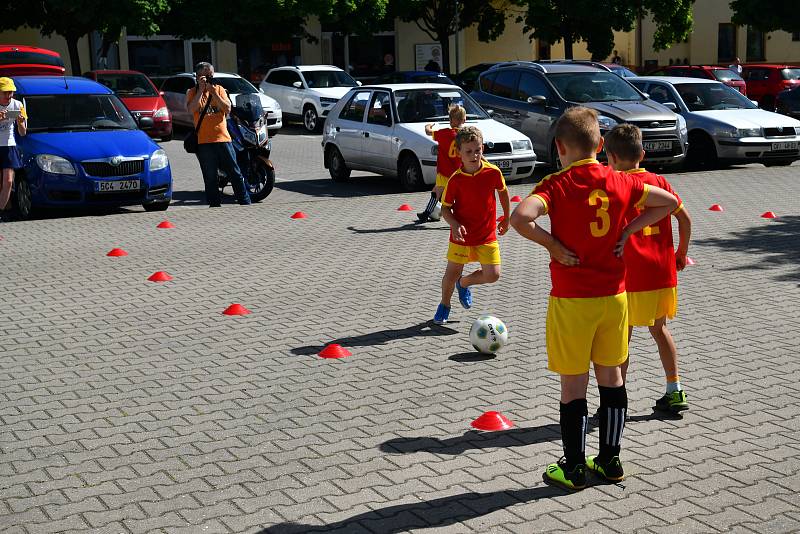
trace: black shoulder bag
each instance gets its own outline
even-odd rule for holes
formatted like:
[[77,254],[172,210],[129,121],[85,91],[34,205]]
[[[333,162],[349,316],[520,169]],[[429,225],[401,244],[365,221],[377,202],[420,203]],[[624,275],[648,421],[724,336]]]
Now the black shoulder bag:
[[208,101],[202,110],[198,120],[198,123],[194,130],[184,139],[184,148],[187,153],[196,153],[198,142],[198,132],[211,103],[212,97],[209,93]]

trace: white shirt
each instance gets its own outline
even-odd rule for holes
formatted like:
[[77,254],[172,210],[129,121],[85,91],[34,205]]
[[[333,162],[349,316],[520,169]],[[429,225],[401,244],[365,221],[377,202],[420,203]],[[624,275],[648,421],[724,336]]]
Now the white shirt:
[[[15,118],[7,118],[0,121],[0,146],[16,146],[14,131],[16,120]],[[0,111],[23,111],[23,106],[21,102],[12,98],[7,106],[0,105]]]

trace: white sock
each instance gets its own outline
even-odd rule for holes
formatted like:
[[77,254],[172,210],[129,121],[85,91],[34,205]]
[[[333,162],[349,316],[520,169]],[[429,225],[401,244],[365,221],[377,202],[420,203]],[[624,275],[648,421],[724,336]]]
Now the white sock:
[[676,379],[674,382],[670,381],[667,382],[666,389],[666,394],[670,394],[681,390],[682,389],[681,384],[679,379]]

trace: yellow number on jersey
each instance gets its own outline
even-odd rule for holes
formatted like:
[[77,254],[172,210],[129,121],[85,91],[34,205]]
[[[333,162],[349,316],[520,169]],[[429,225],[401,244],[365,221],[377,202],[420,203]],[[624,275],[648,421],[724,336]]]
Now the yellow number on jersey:
[[588,203],[591,206],[600,205],[596,211],[596,216],[599,220],[590,223],[590,230],[593,237],[602,237],[608,233],[611,224],[608,209],[610,203],[606,192],[600,189],[596,189],[589,194]]
[[643,235],[646,236],[657,235],[661,232],[658,226],[647,226],[642,229],[642,230]]
[[454,139],[451,143],[448,154],[450,158],[455,158],[459,157],[459,154],[457,149],[455,140]]

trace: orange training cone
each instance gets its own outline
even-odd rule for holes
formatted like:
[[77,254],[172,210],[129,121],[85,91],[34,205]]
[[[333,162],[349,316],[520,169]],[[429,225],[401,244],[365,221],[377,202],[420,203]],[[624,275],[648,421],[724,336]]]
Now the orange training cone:
[[413,211],[411,206],[407,204],[402,204],[398,209],[397,207],[397,211]]
[[295,219],[303,219],[307,218],[307,216],[304,212],[300,211],[296,211],[293,215],[292,214],[290,218]]
[[715,211],[720,212],[724,211],[722,207],[718,204],[714,204],[708,209],[711,211]]
[[164,282],[173,280],[173,278],[167,273],[163,271],[157,271],[148,278],[149,281],[156,282]]
[[777,218],[777,216],[774,212],[770,211],[766,211],[768,212],[764,212],[761,216],[762,218],[771,219]]
[[687,256],[686,261],[686,265],[689,266],[694,265],[697,263],[692,258]]
[[522,199],[521,198],[519,195],[515,195],[510,199],[512,203],[513,202],[521,202]]
[[157,228],[162,229],[166,229],[175,228],[175,225],[169,221],[165,220],[163,221],[157,225]]
[[129,255],[126,251],[120,248],[114,248],[108,252],[106,256],[113,257],[121,257]]
[[334,343],[326,346],[319,354],[320,357],[328,359],[336,359],[351,356],[352,354],[351,352],[340,345]]
[[488,411],[473,421],[470,425],[474,428],[485,431],[494,431],[507,430],[513,427],[514,423],[502,414],[496,411]]
[[235,303],[232,304],[223,311],[222,314],[232,316],[239,316],[253,313],[251,311],[240,304]]

